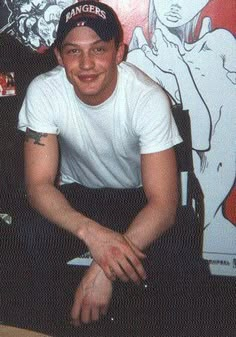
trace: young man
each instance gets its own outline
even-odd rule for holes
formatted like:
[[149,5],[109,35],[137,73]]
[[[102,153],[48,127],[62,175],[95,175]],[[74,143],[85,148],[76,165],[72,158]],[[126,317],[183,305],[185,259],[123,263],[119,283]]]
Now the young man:
[[[138,283],[147,276],[143,264],[145,249],[174,223],[177,203],[177,184],[175,156],[173,146],[181,141],[170,110],[169,100],[162,89],[134,66],[123,62],[125,47],[122,41],[122,31],[118,18],[110,7],[100,2],[92,1],[81,1],[65,9],[60,18],[55,46],[55,54],[59,64],[55,69],[36,78],[30,85],[19,116],[19,129],[26,131],[25,152],[25,178],[28,197],[31,204],[44,218],[73,234],[84,244],[93,256],[93,262],[85,274],[76,292],[71,315],[75,325],[97,320],[106,313],[112,294],[112,281],[119,279],[124,282],[131,281]],[[108,228],[92,218],[75,205],[77,200],[83,202],[80,192],[84,188],[92,193],[97,190],[107,188],[116,191],[113,205],[124,198],[122,191],[137,190],[144,189],[146,201],[125,229],[121,229],[118,216]],[[73,200],[68,200],[63,192],[64,188],[75,189],[75,183],[78,187]],[[88,208],[102,214],[105,209],[97,209],[97,199],[91,197]],[[55,184],[59,163],[60,165],[60,188]],[[136,203],[132,199],[127,208]],[[112,207],[108,197],[107,208]],[[125,207],[118,212],[125,212]]]

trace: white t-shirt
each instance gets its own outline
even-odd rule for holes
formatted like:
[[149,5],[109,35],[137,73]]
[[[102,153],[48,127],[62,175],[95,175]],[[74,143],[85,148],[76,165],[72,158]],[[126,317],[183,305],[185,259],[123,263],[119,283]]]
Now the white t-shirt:
[[53,134],[57,134],[59,139],[61,154],[61,184],[77,182],[85,186],[93,188],[105,187],[122,188],[130,188],[142,186],[140,167],[140,154],[153,153],[167,149],[182,141],[171,113],[168,100],[162,89],[153,81],[133,65],[123,62],[118,67],[118,80],[116,88],[111,97],[103,103],[97,106],[88,106],[77,97],[72,86],[67,80],[64,68],[59,66],[33,80],[29,87],[19,115],[18,129],[25,131],[27,127],[38,132]]

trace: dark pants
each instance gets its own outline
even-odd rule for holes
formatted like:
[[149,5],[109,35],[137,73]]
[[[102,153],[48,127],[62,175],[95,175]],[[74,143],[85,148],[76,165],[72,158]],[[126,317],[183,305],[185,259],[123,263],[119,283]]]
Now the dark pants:
[[[90,189],[77,184],[63,185],[60,189],[72,206],[75,209],[104,226],[105,226],[120,232],[124,232],[135,216],[144,206],[146,202],[146,198],[142,188],[136,189],[126,189],[122,190],[105,188],[101,189]],[[43,264],[48,263],[57,266],[65,264],[70,258],[77,257],[87,251],[87,247],[77,238],[68,232],[51,223],[30,208],[27,213],[22,215],[19,226],[23,232],[27,250],[31,257],[37,259],[37,266],[41,260]]]
[[[29,262],[31,266],[33,283],[32,291],[35,299],[34,308],[38,308],[42,318],[42,312],[48,305],[48,310],[55,313],[56,320],[69,314],[73,299],[74,292],[86,268],[79,266],[75,267],[67,266],[66,262],[88,251],[87,247],[76,237],[48,221],[32,210],[22,215],[20,229],[23,233],[24,245],[29,257]],[[199,238],[194,236],[198,229],[194,230],[195,225],[194,212],[190,209],[180,208],[178,212],[177,221],[174,227],[153,244],[147,252],[148,258],[144,261],[148,276],[147,282],[139,288],[117,282],[113,298],[121,298],[124,293],[124,307],[114,304],[113,308],[118,308],[125,315],[127,307],[127,298],[129,298],[129,306],[138,308],[136,300],[142,305],[146,298],[145,287],[156,294],[157,289],[167,294],[176,293],[193,285],[199,277],[202,284],[208,276],[208,268],[200,255],[196,242]],[[102,225],[123,233],[134,218],[147,202],[146,197],[142,188],[134,189],[91,189],[75,184],[63,185],[60,189],[74,208]],[[131,298],[135,299],[133,305]],[[143,297],[139,295],[143,292]],[[132,312],[133,308],[128,309]]]

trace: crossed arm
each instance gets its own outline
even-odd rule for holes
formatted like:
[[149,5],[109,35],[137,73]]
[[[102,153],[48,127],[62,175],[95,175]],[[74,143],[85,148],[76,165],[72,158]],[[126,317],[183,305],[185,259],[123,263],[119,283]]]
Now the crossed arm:
[[85,275],[76,293],[74,305],[72,309],[72,317],[75,324],[85,323],[98,319],[101,315],[106,313],[111,296],[112,288],[112,282],[116,277],[125,282],[131,280],[138,283],[142,279],[147,278],[141,260],[146,257],[143,252],[149,245],[174,223],[177,201],[177,177],[174,150],[170,149],[157,153],[141,155],[141,163],[143,186],[148,202],[132,222],[124,235],[115,232],[104,227],[73,209],[62,193],[54,186],[58,167],[58,143],[57,136],[52,134],[41,134],[28,130],[26,134],[25,149],[25,178],[28,197],[31,205],[52,222],[71,232],[86,244],[95,260]]

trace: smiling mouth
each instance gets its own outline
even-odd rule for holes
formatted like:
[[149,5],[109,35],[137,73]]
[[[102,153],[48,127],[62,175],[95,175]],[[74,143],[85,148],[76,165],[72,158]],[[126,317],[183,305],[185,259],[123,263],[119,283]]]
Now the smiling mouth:
[[78,77],[80,81],[85,82],[90,82],[95,81],[98,77],[98,75],[92,74],[94,75],[90,74],[92,75],[79,75]]

